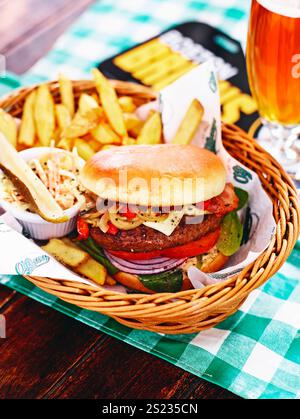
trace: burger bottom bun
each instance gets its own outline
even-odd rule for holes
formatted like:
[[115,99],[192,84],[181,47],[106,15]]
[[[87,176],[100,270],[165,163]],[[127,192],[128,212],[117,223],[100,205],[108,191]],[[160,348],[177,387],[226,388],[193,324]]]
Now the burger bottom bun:
[[123,272],[120,272],[114,275],[114,279],[126,287],[130,289],[136,290],[141,292],[144,293],[154,293],[154,292],[146,288],[139,279],[137,275],[132,274]]
[[217,253],[213,255],[214,256],[206,260],[204,260],[201,266],[201,271],[205,273],[211,273],[216,272],[223,268],[223,267],[227,262],[229,258],[229,257],[224,255],[220,252],[217,252]]
[[[215,247],[211,252],[206,255],[202,263],[201,267],[201,271],[205,273],[211,273],[216,272],[223,268],[227,261],[228,261],[229,257],[224,255],[218,251],[217,252]],[[132,274],[123,272],[120,272],[114,275],[114,277],[119,283],[128,288],[144,293],[148,293],[152,294],[156,292],[147,288],[146,288],[140,280],[137,275]],[[186,273],[187,272],[183,272],[183,282],[182,286],[181,291],[187,290],[192,288],[191,283]]]
[[[137,275],[132,274],[123,272],[120,272],[116,274],[115,273],[114,277],[116,281],[117,281],[127,288],[142,292],[143,293],[148,293],[153,294],[156,292],[154,291],[149,289],[144,286],[140,280]],[[180,291],[182,291],[187,290],[192,288],[192,286],[186,274],[183,274],[183,282],[182,287]]]

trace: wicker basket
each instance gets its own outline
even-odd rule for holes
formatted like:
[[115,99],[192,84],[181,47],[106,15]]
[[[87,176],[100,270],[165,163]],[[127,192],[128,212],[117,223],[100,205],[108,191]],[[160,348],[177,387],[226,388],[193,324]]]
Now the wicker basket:
[[[122,294],[79,283],[56,279],[57,280],[26,275],[27,279],[45,291],[58,297],[65,301],[83,308],[102,313],[129,327],[170,334],[193,333],[212,327],[234,313],[247,297],[250,292],[263,284],[282,266],[293,248],[299,234],[299,226],[300,214],[296,189],[292,181],[277,162],[252,139],[244,132],[235,126],[231,125],[223,125],[223,142],[230,154],[242,163],[257,173],[265,190],[273,202],[275,219],[277,224],[277,229],[272,241],[264,253],[253,263],[248,266],[238,275],[228,280],[201,289],[184,291],[175,293],[137,294]],[[112,81],[119,94],[131,95],[139,105],[156,97],[150,89],[131,83]],[[25,97],[30,93],[32,87],[19,90],[4,98],[0,102],[0,107],[4,108],[14,116],[21,117]],[[74,91],[77,99],[82,92],[95,92],[94,82],[90,81],[74,81]],[[56,101],[60,100],[58,82],[50,82],[49,86]]]

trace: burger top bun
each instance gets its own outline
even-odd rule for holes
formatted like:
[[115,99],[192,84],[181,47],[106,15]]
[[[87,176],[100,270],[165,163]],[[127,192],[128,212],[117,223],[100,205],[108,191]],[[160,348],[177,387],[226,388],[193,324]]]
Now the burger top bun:
[[116,147],[100,151],[89,160],[84,167],[81,174],[81,180],[84,187],[102,198],[118,202],[147,206],[165,206],[186,205],[204,201],[221,194],[225,188],[226,180],[226,171],[221,159],[208,150],[191,145],[160,144],[162,145],[140,145]]
[[206,273],[211,273],[216,272],[222,269],[227,262],[229,258],[229,257],[224,255],[220,252],[214,252],[212,256],[208,258],[202,263],[201,267],[201,271],[205,272]]

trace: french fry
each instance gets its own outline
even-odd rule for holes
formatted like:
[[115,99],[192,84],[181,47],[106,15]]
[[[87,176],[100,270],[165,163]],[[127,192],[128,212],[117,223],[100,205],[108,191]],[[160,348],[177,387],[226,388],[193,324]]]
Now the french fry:
[[192,140],[202,120],[204,112],[204,109],[201,103],[195,98],[191,103],[176,133],[174,139],[173,137],[172,143],[177,144],[181,144],[188,145]]
[[54,133],[55,125],[54,102],[47,85],[40,85],[37,89],[34,104],[34,117],[37,134],[39,141],[42,146],[49,146]]
[[126,128],[129,134],[135,137],[136,137],[139,135],[144,124],[144,121],[140,120],[135,114],[125,113],[124,114],[124,120]]
[[87,161],[88,160],[95,154],[95,152],[91,146],[85,141],[84,140],[79,138],[75,140],[74,145],[77,149],[77,151],[80,157],[85,160]]
[[113,144],[111,143],[117,144],[121,144],[121,139],[110,127],[107,123],[104,122],[99,124],[96,128],[91,131],[91,134],[95,140],[102,144]]
[[62,132],[70,125],[71,121],[71,116],[69,111],[67,107],[63,104],[56,104],[55,107],[55,113],[58,126],[61,132]]
[[122,110],[118,101],[118,98],[114,88],[98,69],[93,69],[92,72],[95,82],[98,93],[105,113],[111,126],[114,130],[119,136],[124,137],[127,135],[125,124],[124,122]]
[[88,144],[91,146],[95,153],[101,150],[102,148],[102,146],[98,141],[94,140],[89,140]]
[[148,118],[145,123],[141,130],[141,131],[137,139],[137,144],[158,144],[161,142],[162,132],[162,127],[160,114],[157,112],[153,112]]
[[93,139],[92,137],[90,138],[87,136],[86,136],[87,138],[84,137],[84,140],[87,141],[88,145],[95,151],[93,152],[97,152],[101,150],[102,148],[102,144],[99,142]]
[[78,106],[78,112],[82,114],[83,114],[91,110],[92,109],[99,108],[99,105],[95,98],[90,95],[84,93],[80,95]]
[[61,138],[57,145],[57,147],[68,151],[71,151],[73,147],[73,139],[62,137],[64,138]]
[[[80,273],[88,278],[93,280],[101,285],[105,283],[110,283],[108,284],[113,285],[117,282],[115,280],[107,275],[105,267],[95,260],[93,258],[89,257],[86,261],[79,265],[76,269],[77,272]],[[68,246],[75,249],[78,249],[78,246],[73,241],[66,237],[60,239]]]
[[101,150],[105,150],[113,148],[118,147],[118,146],[111,144],[106,144],[102,146]]
[[96,99],[95,100],[98,104],[99,105],[100,105],[99,101],[99,97],[97,93],[92,93],[92,95],[90,95],[94,98],[92,99]]
[[70,138],[82,137],[97,127],[102,117],[102,112],[100,108],[95,108],[90,110],[83,114],[77,112],[72,120],[70,125],[63,131],[63,136]]
[[78,247],[72,240],[67,237],[62,237],[64,238],[60,239],[62,241],[67,245],[74,248],[78,249]]
[[60,74],[59,77],[59,86],[62,104],[64,104],[69,111],[71,117],[73,117],[75,111],[74,98],[73,88],[71,80],[62,74]]
[[135,138],[129,137],[125,137],[124,139],[123,137],[122,144],[123,145],[133,145],[137,144],[137,140]]
[[103,266],[95,260],[90,257],[89,258],[77,267],[76,270],[79,273],[92,280],[100,285],[104,285],[106,278],[106,270],[104,266]]
[[108,285],[112,286],[116,284],[116,282],[111,276],[107,275],[106,278],[105,283]]
[[123,112],[132,113],[136,110],[136,105],[135,105],[132,97],[128,96],[120,96],[118,100],[120,105]]
[[17,143],[17,129],[15,119],[9,114],[2,109],[0,107],[0,132],[2,132],[9,142],[15,147],[16,147]]
[[[55,147],[61,139],[61,129],[60,131],[59,127],[56,127],[53,134],[52,140],[54,140]],[[51,147],[51,143],[50,141],[50,145]]]
[[32,91],[26,98],[24,104],[22,118],[18,139],[19,144],[23,144],[27,146],[33,146],[36,134],[34,118],[34,104],[36,95],[36,91]]
[[59,239],[54,238],[50,239],[48,243],[42,247],[43,250],[51,255],[60,262],[73,268],[77,268],[78,267],[89,259],[89,255],[85,252],[78,248],[77,249],[65,243]]

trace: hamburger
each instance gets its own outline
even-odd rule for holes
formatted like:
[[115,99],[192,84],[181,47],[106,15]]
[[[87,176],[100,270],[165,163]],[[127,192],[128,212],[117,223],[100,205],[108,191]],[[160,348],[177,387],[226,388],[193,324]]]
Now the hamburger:
[[89,206],[83,210],[78,220],[78,231],[82,246],[98,253],[114,273],[114,277],[121,283],[130,288],[144,292],[177,291],[191,287],[186,271],[192,265],[197,266],[204,272],[216,272],[224,266],[230,254],[239,247],[241,239],[241,228],[233,232],[227,227],[224,232],[224,221],[229,214],[235,214],[240,202],[232,184],[228,183],[226,170],[220,158],[208,150],[191,145],[160,144],[162,145],[141,145],[114,147],[99,152],[86,163],[81,173],[81,183],[91,195]]

